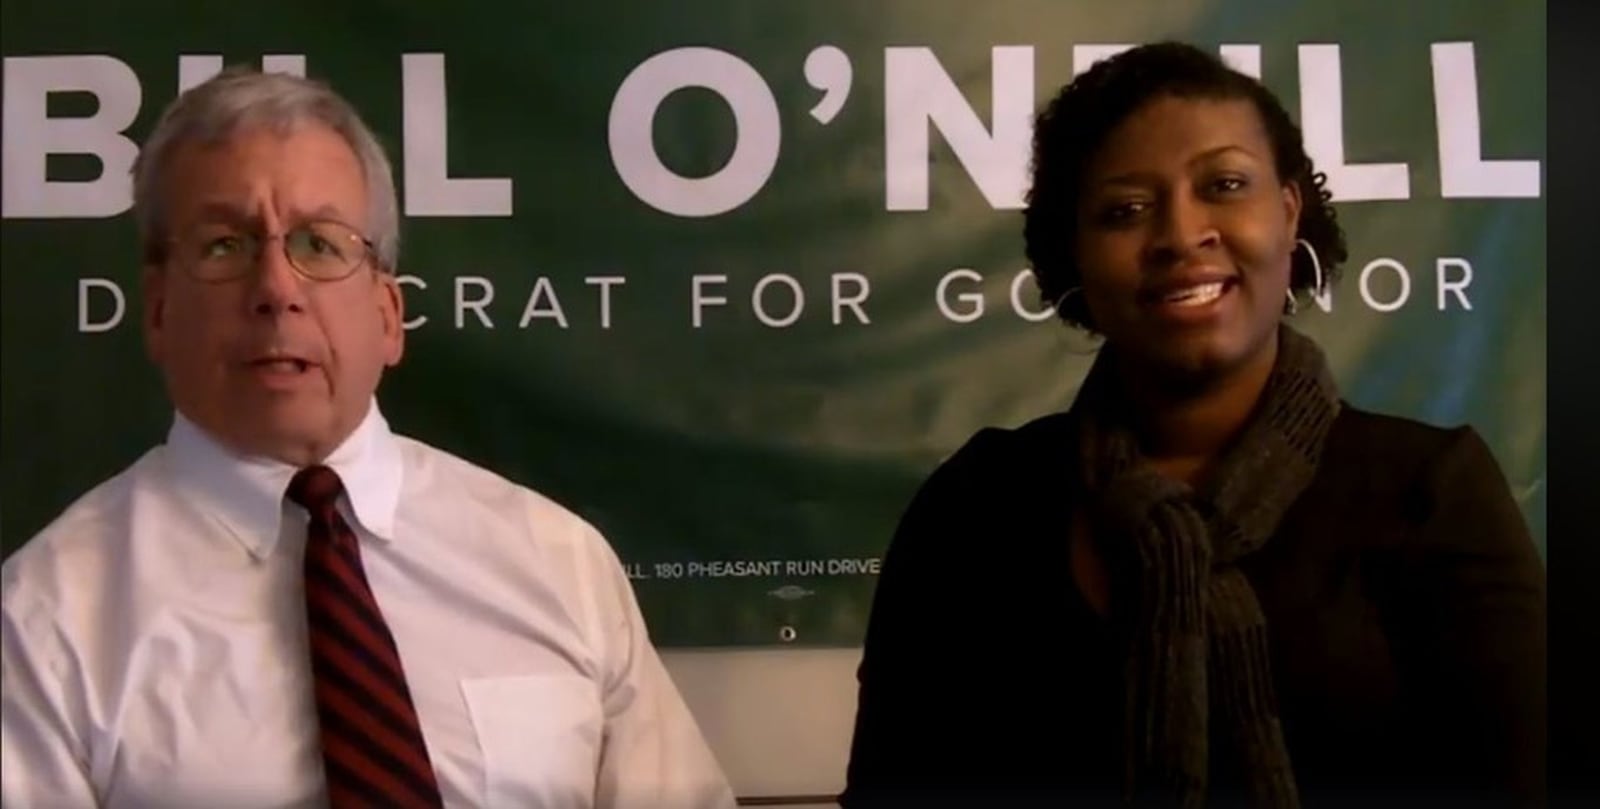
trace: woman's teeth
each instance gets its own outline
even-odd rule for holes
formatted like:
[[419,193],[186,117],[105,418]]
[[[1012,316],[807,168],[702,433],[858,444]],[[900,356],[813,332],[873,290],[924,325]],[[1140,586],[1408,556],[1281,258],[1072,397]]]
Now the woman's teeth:
[[1184,306],[1199,306],[1215,300],[1221,296],[1224,288],[1224,282],[1214,282],[1190,287],[1176,291],[1167,295],[1163,298],[1163,302]]

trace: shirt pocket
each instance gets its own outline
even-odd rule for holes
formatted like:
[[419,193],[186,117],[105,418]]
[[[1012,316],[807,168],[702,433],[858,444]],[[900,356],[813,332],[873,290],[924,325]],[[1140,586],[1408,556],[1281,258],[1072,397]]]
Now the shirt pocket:
[[592,807],[603,732],[603,710],[596,685],[588,679],[566,673],[463,679],[461,685],[483,760],[487,807]]

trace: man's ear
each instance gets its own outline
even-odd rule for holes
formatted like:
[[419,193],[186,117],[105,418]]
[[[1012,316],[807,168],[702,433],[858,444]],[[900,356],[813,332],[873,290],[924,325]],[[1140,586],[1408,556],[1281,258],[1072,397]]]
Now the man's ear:
[[403,294],[396,275],[392,272],[376,272],[377,282],[376,295],[382,323],[386,365],[391,367],[398,364],[403,356],[405,339]]
[[166,271],[162,266],[155,264],[145,264],[141,274],[141,323],[147,356],[159,366],[164,356],[165,335]]

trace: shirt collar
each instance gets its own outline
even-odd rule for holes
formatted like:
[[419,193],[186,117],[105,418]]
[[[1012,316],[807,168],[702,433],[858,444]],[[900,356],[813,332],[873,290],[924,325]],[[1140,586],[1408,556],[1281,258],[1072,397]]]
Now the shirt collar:
[[[218,520],[255,558],[264,558],[273,551],[280,534],[287,487],[297,468],[273,459],[240,455],[226,448],[181,414],[175,412],[167,443],[173,477],[179,490],[191,496],[196,505]],[[323,462],[340,476],[346,492],[340,506],[362,529],[383,541],[392,541],[402,479],[399,446],[374,400],[360,425]]]

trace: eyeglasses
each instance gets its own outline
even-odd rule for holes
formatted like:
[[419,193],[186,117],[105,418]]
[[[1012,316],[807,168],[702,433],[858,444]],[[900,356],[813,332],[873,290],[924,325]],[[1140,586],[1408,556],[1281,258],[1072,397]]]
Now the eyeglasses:
[[220,224],[204,225],[172,241],[178,261],[192,277],[203,282],[224,282],[239,279],[253,272],[259,264],[266,241],[281,240],[284,254],[296,271],[307,279],[327,282],[343,280],[375,256],[375,248],[360,232],[339,222],[330,220],[313,220],[296,226],[277,236],[267,236]]

